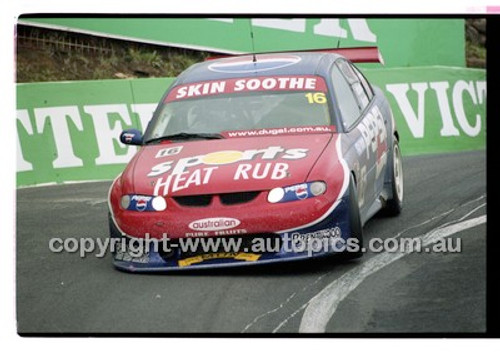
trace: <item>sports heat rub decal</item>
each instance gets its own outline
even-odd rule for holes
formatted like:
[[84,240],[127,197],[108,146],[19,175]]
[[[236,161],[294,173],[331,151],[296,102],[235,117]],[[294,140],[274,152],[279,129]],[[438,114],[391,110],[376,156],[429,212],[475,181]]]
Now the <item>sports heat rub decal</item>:
[[[262,149],[234,150],[225,150],[213,152],[207,154],[182,158],[176,161],[169,160],[159,163],[152,167],[146,177],[158,177],[155,183],[154,195],[166,195],[193,186],[205,185],[210,183],[212,176],[220,166],[229,165],[234,165],[232,179],[236,181],[241,180],[263,179],[278,180],[285,178],[288,174],[289,165],[286,161],[298,160],[307,157],[309,149],[303,148],[290,148],[286,149],[280,146],[271,146]],[[282,162],[277,162],[278,158]]]
[[176,86],[170,91],[164,102],[168,102],[197,97],[250,92],[269,91],[309,91],[328,92],[324,79],[318,76],[306,75],[297,75],[295,76],[273,76],[233,79],[198,82]]

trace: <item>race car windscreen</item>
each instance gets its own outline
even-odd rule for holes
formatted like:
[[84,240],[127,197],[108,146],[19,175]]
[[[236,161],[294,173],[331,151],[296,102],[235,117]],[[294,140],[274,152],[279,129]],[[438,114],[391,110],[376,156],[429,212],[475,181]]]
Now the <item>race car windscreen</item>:
[[162,103],[148,130],[145,141],[178,134],[218,134],[230,131],[234,131],[291,127],[332,126],[333,122],[329,113],[327,88],[323,78],[316,76],[288,76],[286,77],[259,77],[210,81],[179,85],[173,88]]

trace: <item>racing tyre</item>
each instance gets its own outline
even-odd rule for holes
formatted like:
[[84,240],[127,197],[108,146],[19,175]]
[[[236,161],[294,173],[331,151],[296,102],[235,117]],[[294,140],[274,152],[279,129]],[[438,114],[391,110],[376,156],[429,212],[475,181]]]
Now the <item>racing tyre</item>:
[[384,213],[389,216],[394,216],[399,215],[402,209],[403,201],[403,176],[402,161],[401,154],[398,141],[394,137],[394,142],[392,152],[392,156],[391,173],[392,177],[391,182],[392,198],[387,201]]
[[345,259],[353,259],[361,257],[363,253],[361,250],[363,246],[363,230],[361,222],[358,200],[357,193],[357,188],[355,180],[353,175],[351,173],[350,177],[349,188],[349,218],[351,237],[352,238],[356,239],[359,246],[359,250],[355,252],[349,252],[345,251],[343,255]]
[[118,230],[112,219],[111,214],[112,213],[108,212],[108,216],[109,232],[111,238],[119,238],[121,237],[121,233]]

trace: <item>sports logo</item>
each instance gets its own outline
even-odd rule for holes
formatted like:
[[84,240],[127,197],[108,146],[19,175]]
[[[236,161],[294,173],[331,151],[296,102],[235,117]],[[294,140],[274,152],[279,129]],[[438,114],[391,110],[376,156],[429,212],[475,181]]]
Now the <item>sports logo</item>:
[[307,157],[308,149],[302,148],[292,148],[286,149],[280,146],[270,146],[262,149],[236,150],[227,150],[211,152],[204,155],[192,156],[182,158],[177,161],[166,161],[153,166],[147,176],[154,177],[165,173],[169,171],[174,175],[180,174],[191,168],[199,165],[218,166],[230,164],[238,162],[251,161],[257,156],[261,156],[262,160],[273,160],[280,158],[287,160],[297,160]]
[[293,55],[279,55],[267,56],[264,58],[260,58],[258,54],[255,63],[252,56],[236,57],[223,60],[213,63],[208,66],[208,69],[215,72],[228,73],[245,73],[260,72],[283,68],[293,65],[301,61],[301,58]]

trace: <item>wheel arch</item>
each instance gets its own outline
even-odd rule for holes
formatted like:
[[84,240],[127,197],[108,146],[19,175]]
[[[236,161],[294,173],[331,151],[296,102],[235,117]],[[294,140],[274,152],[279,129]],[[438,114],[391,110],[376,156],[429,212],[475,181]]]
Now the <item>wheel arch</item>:
[[394,136],[398,142],[400,142],[400,138],[399,133],[396,129],[394,132]]

